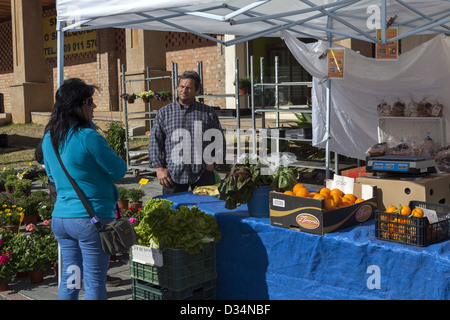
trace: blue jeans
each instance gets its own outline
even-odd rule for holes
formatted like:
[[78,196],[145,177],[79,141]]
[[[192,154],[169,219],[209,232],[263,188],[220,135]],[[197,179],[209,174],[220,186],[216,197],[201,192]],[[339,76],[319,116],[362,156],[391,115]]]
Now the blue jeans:
[[[84,280],[85,300],[107,300],[106,281],[107,273],[109,266],[110,256],[103,251],[100,238],[99,233],[95,226],[90,222],[90,218],[58,218],[54,217],[52,220],[52,230],[60,246],[62,258],[61,278],[59,287],[58,296],[58,300],[77,300],[82,284]],[[100,219],[102,224],[106,224],[114,220],[112,219]]]

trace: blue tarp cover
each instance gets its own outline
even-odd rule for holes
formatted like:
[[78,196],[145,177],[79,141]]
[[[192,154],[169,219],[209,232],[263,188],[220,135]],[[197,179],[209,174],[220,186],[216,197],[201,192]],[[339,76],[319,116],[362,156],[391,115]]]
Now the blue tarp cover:
[[433,299],[445,300],[450,298],[450,242],[446,241],[425,247],[418,247],[382,241],[375,238],[374,220],[338,232],[326,234],[322,236],[282,228],[270,225],[270,219],[248,217],[247,206],[243,205],[233,210],[229,210],[224,207],[224,202],[215,197],[194,195],[190,191],[176,194],[159,196],[174,202],[174,206],[183,205],[190,206],[195,205],[206,213],[214,215],[220,228],[223,237],[216,245],[216,260],[217,270],[216,295],[217,299],[249,300],[254,299],[286,300],[315,299]]

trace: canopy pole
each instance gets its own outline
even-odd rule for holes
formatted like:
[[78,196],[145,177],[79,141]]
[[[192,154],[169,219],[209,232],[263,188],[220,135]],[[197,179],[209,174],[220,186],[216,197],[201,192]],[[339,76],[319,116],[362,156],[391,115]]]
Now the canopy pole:
[[[330,126],[331,110],[331,80],[329,77],[326,81],[326,145],[325,149],[326,153],[326,164],[325,162],[326,170],[326,179],[330,179],[330,148],[331,130]],[[328,49],[330,49],[332,45],[332,35],[330,32],[327,34],[328,42]],[[332,20],[331,17],[328,17],[327,28],[331,27]]]
[[250,67],[251,87],[251,104],[252,114],[251,112],[252,118],[252,126],[253,150],[253,154],[256,155],[257,153],[257,148],[256,127],[255,109],[254,84],[254,57],[252,54],[250,57]]
[[381,21],[380,19],[381,27],[381,40],[383,44],[385,44],[387,35],[386,32],[386,0],[382,0],[381,3]]
[[57,21],[56,31],[57,33],[57,88],[59,88],[62,84],[64,80],[64,31],[62,30],[65,25],[65,22],[61,21]]
[[[57,37],[57,89],[61,86],[64,80],[64,31],[62,31],[65,24],[63,21],[57,21],[56,29]],[[60,245],[58,243],[58,288],[61,281],[62,267],[62,258]]]

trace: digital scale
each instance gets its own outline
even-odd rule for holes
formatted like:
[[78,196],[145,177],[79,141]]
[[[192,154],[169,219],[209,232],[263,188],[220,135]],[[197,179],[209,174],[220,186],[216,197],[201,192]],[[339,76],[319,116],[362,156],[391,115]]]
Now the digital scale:
[[435,173],[439,172],[435,162],[434,158],[427,157],[413,156],[406,156],[387,155],[383,156],[373,157],[368,157],[366,161],[366,172],[372,172],[374,176],[378,173],[399,173],[412,175],[421,174],[426,174]]

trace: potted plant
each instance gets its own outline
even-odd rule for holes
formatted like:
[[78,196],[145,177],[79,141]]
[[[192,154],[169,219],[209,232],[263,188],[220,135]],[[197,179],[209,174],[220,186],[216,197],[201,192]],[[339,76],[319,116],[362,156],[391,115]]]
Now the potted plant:
[[140,189],[133,188],[128,190],[128,195],[130,200],[131,200],[130,204],[130,208],[132,212],[138,212],[140,207],[142,207],[142,203],[141,199],[145,196],[145,192],[144,191]]
[[1,228],[12,231],[14,233],[18,233],[20,224],[23,220],[24,215],[23,208],[14,204],[3,204],[0,210],[0,224]]
[[37,180],[41,182],[43,188],[45,188],[49,183],[49,177],[45,174],[38,174]]
[[128,190],[126,187],[121,186],[117,186],[118,194],[118,199],[117,204],[120,210],[127,210],[129,205],[129,201]]
[[44,221],[50,220],[54,206],[54,204],[49,200],[51,199],[43,199],[42,202],[39,203],[38,210],[38,214],[40,218]]
[[105,134],[105,138],[111,148],[115,151],[118,156],[125,160],[126,158],[126,152],[125,145],[126,137],[125,130],[120,122],[116,122],[114,121],[109,124],[109,125],[108,129]]
[[141,98],[142,99],[144,103],[148,103],[155,95],[155,93],[151,90],[147,91],[144,91],[139,94],[139,98]]
[[[239,94],[248,94],[251,87],[251,78],[249,77],[243,77],[238,79]],[[235,86],[235,81],[234,84]]]
[[36,224],[38,219],[39,213],[39,205],[44,197],[48,197],[48,194],[44,191],[35,191],[28,195],[27,194],[19,193],[16,191],[13,197],[15,204],[23,208],[24,215],[24,219],[23,221],[25,225],[31,224]]
[[27,271],[31,283],[35,284],[43,281],[44,270],[48,267],[49,263],[47,256],[47,247],[52,247],[50,245],[53,241],[52,237],[54,237],[51,230],[48,226],[38,226],[34,228],[27,228],[31,231],[28,233],[22,233],[16,236],[11,243],[10,248],[15,258],[14,261],[16,265],[17,271]]
[[0,251],[0,291],[4,291],[8,290],[8,283],[12,281],[13,280],[15,275],[15,271],[12,266],[10,262],[10,258],[11,252],[9,251]]
[[4,230],[0,229],[0,291],[8,290],[8,283],[14,280],[16,271],[13,265],[10,260],[11,260],[11,252],[8,246],[10,240],[15,236],[12,232],[8,230]]
[[124,93],[120,96],[129,103],[134,103],[135,99],[139,98],[137,97],[139,96],[133,93],[131,94],[125,93]]
[[44,262],[41,266],[44,269],[49,265],[54,268],[55,276],[57,272],[58,252],[58,243],[51,229],[50,225],[42,224],[44,225],[39,225],[34,228],[31,232],[32,237],[34,237],[39,248],[38,248],[42,254],[42,258]]
[[128,209],[121,211],[121,217],[124,218],[128,219],[134,226],[137,226],[142,219],[143,219],[143,215],[141,211],[133,212],[132,210]]
[[8,175],[5,180],[5,184],[4,185],[7,193],[13,193],[14,191],[14,187],[18,179],[16,175]]
[[14,191],[17,192],[23,192],[27,194],[29,194],[31,193],[32,181],[29,179],[21,178],[23,179],[17,179],[14,185]]
[[169,91],[160,91],[156,93],[155,94],[155,98],[159,100],[160,101],[164,101],[162,102],[172,99],[172,93]]

